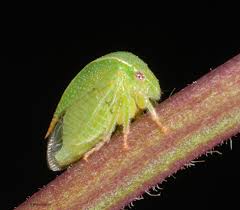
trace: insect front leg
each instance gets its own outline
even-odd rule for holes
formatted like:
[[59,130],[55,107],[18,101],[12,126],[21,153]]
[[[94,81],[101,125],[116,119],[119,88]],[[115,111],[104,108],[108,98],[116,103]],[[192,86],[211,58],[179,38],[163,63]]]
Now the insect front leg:
[[168,129],[162,124],[157,113],[156,112],[156,111],[149,99],[145,97],[140,93],[136,93],[135,98],[137,104],[140,109],[147,109],[150,113],[152,120],[156,123],[163,133],[166,133]]
[[145,99],[147,100],[146,103],[147,108],[149,111],[151,115],[152,120],[156,123],[163,133],[167,133],[168,130],[167,127],[164,126],[161,122],[157,113],[156,112],[155,108],[154,108],[149,100],[150,99]]

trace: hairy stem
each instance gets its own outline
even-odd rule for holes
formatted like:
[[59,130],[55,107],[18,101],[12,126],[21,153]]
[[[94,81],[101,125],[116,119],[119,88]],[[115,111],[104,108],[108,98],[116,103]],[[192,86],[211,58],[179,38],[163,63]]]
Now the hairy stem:
[[240,54],[218,68],[217,68],[157,106],[156,109],[161,121],[168,130],[164,135],[152,120],[148,114],[139,117],[135,122],[131,124],[131,130],[128,138],[129,150],[123,149],[123,136],[119,133],[113,136],[109,144],[107,144],[99,151],[90,156],[88,161],[81,160],[74,165],[18,207],[18,210],[22,209],[26,210],[49,209],[118,209],[127,204],[150,187],[162,182],[165,178],[183,167],[187,163],[205,153],[224,140],[236,134],[240,131]]

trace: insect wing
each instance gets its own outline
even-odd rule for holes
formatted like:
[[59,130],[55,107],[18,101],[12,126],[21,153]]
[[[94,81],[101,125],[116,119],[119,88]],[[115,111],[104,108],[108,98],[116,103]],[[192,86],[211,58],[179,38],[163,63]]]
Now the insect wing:
[[100,89],[94,89],[86,94],[80,99],[76,102],[68,109],[63,117],[63,126],[62,130],[63,140],[63,144],[61,149],[56,155],[57,162],[61,165],[67,165],[77,160],[94,147],[101,141],[109,134],[108,130],[116,125],[116,120],[114,123],[112,120],[114,114],[116,114],[111,111],[114,105],[114,100],[117,96],[116,89],[115,91],[116,85],[112,84],[111,86],[106,86]]
[[61,149],[62,145],[62,119],[60,119],[56,124],[56,125],[52,133],[51,134],[48,139],[47,150],[47,160],[48,166],[51,170],[56,171],[58,171],[62,169],[56,161],[55,156],[56,152],[57,152]]

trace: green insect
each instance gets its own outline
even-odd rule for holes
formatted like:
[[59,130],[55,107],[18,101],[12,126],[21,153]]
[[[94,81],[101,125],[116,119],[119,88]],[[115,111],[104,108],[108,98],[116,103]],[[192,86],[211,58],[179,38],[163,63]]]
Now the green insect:
[[63,94],[55,112],[46,135],[48,139],[47,157],[49,168],[54,171],[62,170],[72,163],[82,158],[86,159],[91,153],[100,149],[104,143],[109,141],[112,134],[117,124],[123,126],[123,141],[124,148],[128,149],[127,139],[130,123],[138,111],[147,109],[150,113],[152,118],[164,132],[165,129],[160,122],[151,101],[156,101],[160,99],[161,92],[158,80],[144,62],[140,58],[129,52],[115,52],[106,55],[95,60],[84,67],[70,83]]

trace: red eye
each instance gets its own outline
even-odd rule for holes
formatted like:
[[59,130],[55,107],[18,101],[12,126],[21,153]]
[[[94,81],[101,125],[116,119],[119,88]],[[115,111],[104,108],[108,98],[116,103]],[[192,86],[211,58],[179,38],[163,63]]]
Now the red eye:
[[144,80],[145,77],[143,73],[139,72],[136,73],[136,78],[140,80]]

